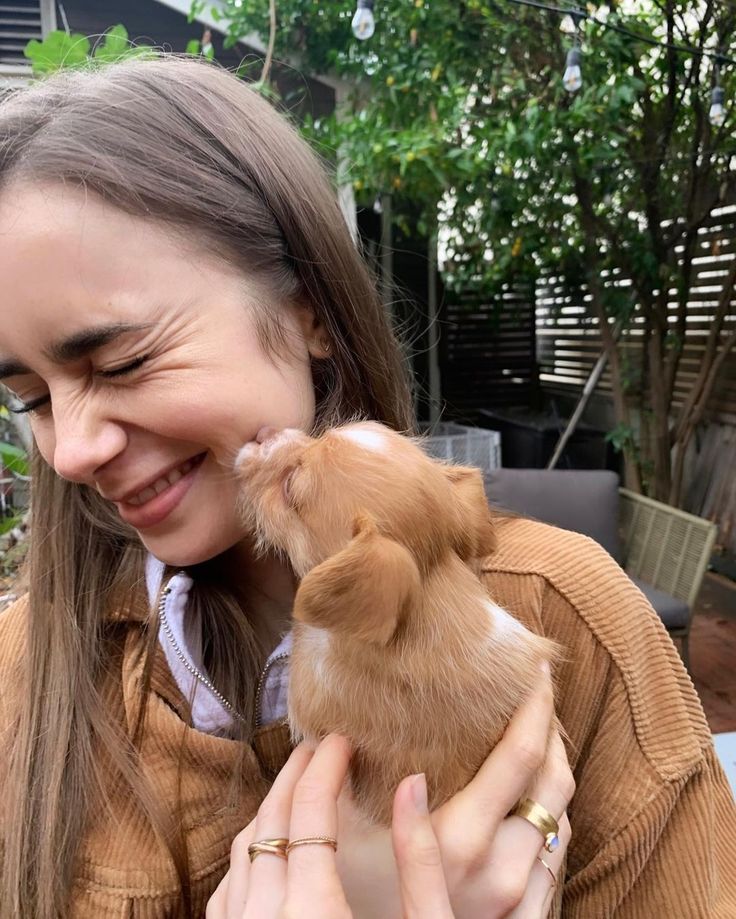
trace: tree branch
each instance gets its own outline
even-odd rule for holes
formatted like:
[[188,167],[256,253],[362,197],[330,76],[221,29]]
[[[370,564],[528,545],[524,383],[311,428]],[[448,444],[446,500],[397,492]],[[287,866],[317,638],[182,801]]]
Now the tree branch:
[[268,82],[272,61],[275,43],[276,31],[276,7],[275,0],[269,0],[269,37],[266,56],[261,77],[261,81],[264,85]]

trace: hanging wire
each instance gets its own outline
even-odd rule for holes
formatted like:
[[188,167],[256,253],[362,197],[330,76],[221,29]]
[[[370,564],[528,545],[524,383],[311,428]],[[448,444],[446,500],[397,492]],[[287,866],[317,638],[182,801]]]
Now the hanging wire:
[[590,19],[603,28],[612,30],[646,44],[657,47],[673,50],[677,52],[697,56],[711,58],[720,62],[736,65],[736,60],[723,55],[718,52],[701,49],[686,45],[678,45],[644,36],[610,22],[598,20],[587,11],[577,7],[558,7],[531,0],[506,0],[512,3],[544,10],[562,15],[568,15],[586,20]]

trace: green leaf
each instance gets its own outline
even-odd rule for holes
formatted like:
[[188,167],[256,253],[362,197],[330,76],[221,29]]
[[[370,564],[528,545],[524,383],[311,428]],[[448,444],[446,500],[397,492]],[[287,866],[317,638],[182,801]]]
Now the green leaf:
[[0,535],[4,535],[8,533],[22,522],[22,515],[15,515],[5,518],[0,518]]
[[103,42],[97,45],[94,50],[94,57],[96,61],[110,63],[121,59],[129,55],[136,50],[129,41],[128,32],[122,24],[118,24],[109,29],[105,34]]
[[33,74],[45,74],[52,73],[61,69],[82,66],[87,63],[90,49],[90,41],[84,36],[77,33],[68,34],[62,30],[51,31],[41,42],[35,39],[30,40],[24,48],[24,56],[31,61]]
[[185,53],[191,55],[200,55],[201,44],[199,40],[195,39],[192,39],[187,42],[185,49]]
[[17,474],[25,476],[29,475],[29,466],[27,454],[22,448],[8,442],[0,441],[0,460],[5,467],[10,471]]
[[206,4],[205,0],[193,0],[189,12],[187,16],[187,20],[189,23],[193,23],[197,17],[205,10]]

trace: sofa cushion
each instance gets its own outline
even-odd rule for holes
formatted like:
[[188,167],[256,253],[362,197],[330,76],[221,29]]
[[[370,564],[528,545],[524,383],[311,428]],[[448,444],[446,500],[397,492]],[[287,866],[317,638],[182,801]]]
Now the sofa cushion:
[[502,468],[486,472],[484,476],[486,493],[490,505],[519,513],[553,525],[589,536],[602,545],[620,564],[622,557],[618,531],[619,511],[618,476],[613,472],[605,470],[553,470]]
[[687,603],[651,586],[644,582],[632,577],[631,579],[638,588],[642,591],[662,620],[667,629],[687,628],[690,618],[690,611]]

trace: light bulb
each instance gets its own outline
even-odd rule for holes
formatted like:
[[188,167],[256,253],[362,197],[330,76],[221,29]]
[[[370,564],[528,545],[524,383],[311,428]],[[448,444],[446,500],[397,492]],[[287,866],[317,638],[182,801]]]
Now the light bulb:
[[373,8],[373,0],[358,0],[357,8],[351,23],[352,30],[355,37],[361,40],[367,40],[374,34],[375,28],[375,22],[372,10]]
[[582,87],[582,81],[581,70],[579,65],[580,59],[580,50],[577,48],[573,48],[568,51],[566,62],[566,69],[563,76],[563,86],[570,92],[576,92]]
[[709,112],[709,120],[711,124],[717,127],[722,126],[725,120],[725,112],[723,107],[724,91],[722,87],[717,86],[712,90],[711,106]]
[[201,54],[205,56],[211,55],[214,51],[211,39],[211,32],[209,29],[205,29],[202,37],[201,44]]

